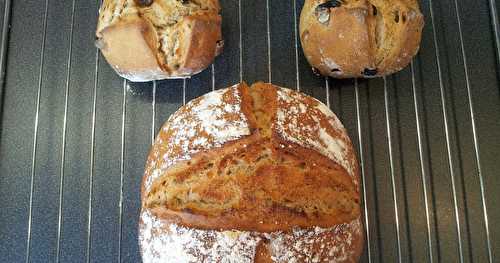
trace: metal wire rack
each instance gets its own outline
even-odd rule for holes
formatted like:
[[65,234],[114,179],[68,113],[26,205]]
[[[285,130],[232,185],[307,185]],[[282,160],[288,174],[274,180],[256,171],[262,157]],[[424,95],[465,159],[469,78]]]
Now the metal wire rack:
[[251,83],[261,80],[296,89],[320,99],[335,111],[347,128],[356,147],[361,165],[364,224],[366,228],[366,239],[362,262],[498,262],[500,258],[500,228],[493,225],[500,220],[499,200],[500,112],[500,44],[498,2],[491,0],[466,1],[460,0],[420,0],[426,21],[420,53],[406,69],[392,76],[369,80],[334,80],[313,75],[300,47],[297,24],[303,0],[221,0],[225,49],[212,66],[190,79],[132,83],[119,78],[106,63],[93,44],[99,2],[95,0],[41,1],[22,1],[0,0],[1,22],[0,70],[1,74],[0,103],[0,262],[140,262],[137,238],[140,181],[147,152],[160,125],[182,104],[209,91],[231,85],[243,80]]

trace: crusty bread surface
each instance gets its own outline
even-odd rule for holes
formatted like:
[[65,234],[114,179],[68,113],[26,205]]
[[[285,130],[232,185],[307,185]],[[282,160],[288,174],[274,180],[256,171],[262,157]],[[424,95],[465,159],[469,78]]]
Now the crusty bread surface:
[[364,77],[368,78],[387,75],[400,70],[408,65],[414,55],[418,52],[424,20],[416,0],[306,0],[300,16],[300,37],[305,56],[314,69],[323,75],[338,78]]
[[221,33],[221,18],[219,14],[220,8],[217,0],[104,0],[100,10],[99,19],[96,34],[97,38],[96,44],[108,62],[118,74],[132,81],[146,81],[170,78],[184,78],[195,74],[206,68],[221,51],[223,43]]
[[144,262],[292,262],[356,262],[361,252],[363,240],[360,207],[359,184],[359,170],[352,144],[343,126],[337,118],[325,105],[313,98],[291,90],[264,83],[257,83],[249,87],[243,83],[232,87],[207,94],[188,103],[171,116],[161,129],[149,154],[142,183],[142,209],[139,229],[141,249]]

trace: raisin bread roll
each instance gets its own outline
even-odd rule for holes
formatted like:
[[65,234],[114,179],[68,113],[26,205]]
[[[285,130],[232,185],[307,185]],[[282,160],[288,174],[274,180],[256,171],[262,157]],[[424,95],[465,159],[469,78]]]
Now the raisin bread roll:
[[418,52],[423,25],[423,16],[420,12],[417,0],[306,0],[300,16],[300,37],[305,56],[314,69],[323,75],[338,78],[365,77],[377,77],[397,72],[408,65],[414,55]]
[[100,10],[99,19],[96,33],[97,39],[96,44],[108,62],[119,75],[132,81],[146,81],[170,78],[184,78],[195,74],[206,68],[220,52],[222,48],[221,23],[220,10],[218,0],[104,0]]
[[315,99],[294,91],[269,84],[258,83],[249,87],[243,84],[209,93],[188,103],[171,116],[161,129],[149,154],[142,183],[142,209],[139,224],[139,237],[143,262],[314,262],[358,262],[363,243],[363,230],[361,222],[359,186],[359,169],[352,144],[343,126],[329,108]]

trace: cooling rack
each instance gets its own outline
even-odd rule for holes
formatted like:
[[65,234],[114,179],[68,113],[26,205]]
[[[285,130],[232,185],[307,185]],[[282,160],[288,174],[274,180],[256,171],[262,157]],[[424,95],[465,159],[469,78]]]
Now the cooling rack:
[[242,80],[252,83],[260,80],[295,89],[318,98],[333,109],[346,126],[357,150],[362,169],[363,221],[367,230],[362,262],[499,262],[500,256],[500,210],[497,205],[500,198],[500,97],[499,72],[500,50],[498,0],[420,0],[426,23],[420,52],[410,65],[399,73],[385,78],[337,80],[315,76],[303,55],[297,33],[302,0],[221,0],[225,49],[212,66],[190,79],[135,83],[125,81],[116,75],[93,45],[99,1],[1,0],[0,100],[0,262],[140,262],[137,238],[140,182],[147,153],[155,134],[166,119],[185,102],[213,90],[230,86]]

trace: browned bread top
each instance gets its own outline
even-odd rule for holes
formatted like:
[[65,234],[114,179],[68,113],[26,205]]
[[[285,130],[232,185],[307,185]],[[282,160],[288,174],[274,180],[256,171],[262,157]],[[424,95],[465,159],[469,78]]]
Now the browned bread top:
[[96,43],[107,60],[120,75],[134,81],[147,81],[157,79],[187,77],[197,73],[207,67],[221,50],[222,46],[222,41],[220,25],[219,5],[217,0],[104,0],[100,12],[96,35],[98,39]]
[[340,78],[355,77],[372,77],[386,75],[400,70],[408,64],[419,48],[423,23],[423,18],[416,0],[306,0],[300,18],[300,36],[305,55],[311,65],[324,75]]
[[257,83],[249,87],[244,83],[225,89],[211,92],[188,103],[171,116],[161,129],[150,152],[142,185],[142,209],[140,225],[140,240],[144,262],[293,262],[329,262],[355,262],[359,257],[363,242],[359,202],[359,177],[358,166],[351,141],[339,120],[324,104],[304,94],[269,84]]
[[358,168],[351,143],[342,125],[333,113],[319,101],[294,91],[258,82],[249,88],[244,84],[205,95],[189,103],[171,116],[160,132],[150,154],[144,179],[143,206],[158,215],[186,225],[201,228],[234,229],[265,231],[288,230],[296,226],[306,227],[315,226],[327,227],[351,221],[359,216]]

